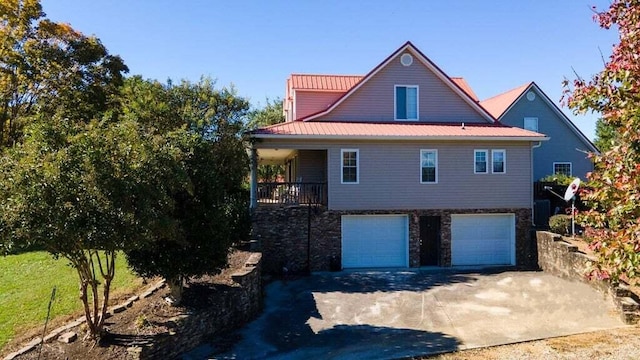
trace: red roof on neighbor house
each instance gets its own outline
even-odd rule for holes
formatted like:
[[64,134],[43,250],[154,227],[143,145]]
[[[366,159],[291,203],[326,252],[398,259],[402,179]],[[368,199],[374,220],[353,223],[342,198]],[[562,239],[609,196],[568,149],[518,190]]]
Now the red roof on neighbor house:
[[339,138],[343,137],[356,138],[421,139],[425,138],[460,139],[511,140],[521,140],[538,141],[547,139],[545,135],[514,127],[490,124],[464,124],[460,123],[452,124],[399,123],[329,122],[307,122],[293,121],[274,125],[252,131],[251,135],[258,138],[281,137],[296,137]]
[[451,80],[457,85],[474,100],[475,100],[476,102],[480,100],[478,98],[472,89],[463,77],[451,77]]
[[364,76],[352,75],[328,75],[306,74],[291,74],[290,79],[292,88],[298,90],[314,90],[327,91],[346,92],[358,83]]
[[504,113],[515,101],[532,83],[527,83],[503,93],[482,101],[480,103],[489,113],[497,119],[504,114]]

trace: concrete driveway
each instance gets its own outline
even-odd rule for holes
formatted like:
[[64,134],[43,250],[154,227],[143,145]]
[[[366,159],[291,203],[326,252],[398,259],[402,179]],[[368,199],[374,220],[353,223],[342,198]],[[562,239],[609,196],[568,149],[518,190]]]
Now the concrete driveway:
[[211,358],[226,359],[260,359],[267,358],[290,359],[389,359],[510,343],[624,326],[610,301],[600,293],[583,284],[565,280],[540,272],[450,273],[411,270],[407,271],[369,271],[315,274],[309,277],[287,282],[278,281],[268,285],[264,314],[241,330],[226,352],[220,353],[220,347],[207,345],[185,355],[185,359]]

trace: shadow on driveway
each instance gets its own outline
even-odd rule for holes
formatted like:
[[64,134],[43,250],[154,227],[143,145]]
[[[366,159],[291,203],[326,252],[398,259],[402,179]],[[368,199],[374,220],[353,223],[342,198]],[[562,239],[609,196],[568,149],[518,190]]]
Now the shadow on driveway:
[[[388,359],[427,353],[437,353],[456,350],[460,344],[459,340],[449,334],[437,331],[429,331],[421,323],[421,316],[431,315],[415,308],[425,302],[419,297],[424,291],[443,285],[477,281],[475,275],[401,271],[389,271],[367,271],[332,273],[321,273],[291,281],[275,281],[267,286],[264,312],[259,318],[230,337],[239,340],[229,348],[229,341],[222,339],[185,356],[184,359],[203,359],[209,357],[220,359],[261,359],[266,358],[289,359],[319,358],[328,359]],[[406,298],[412,295],[417,298],[411,301]]]

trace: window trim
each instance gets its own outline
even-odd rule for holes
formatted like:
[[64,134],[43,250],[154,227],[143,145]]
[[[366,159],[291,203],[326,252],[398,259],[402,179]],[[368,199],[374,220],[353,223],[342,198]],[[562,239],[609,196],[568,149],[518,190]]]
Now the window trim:
[[[340,158],[340,167],[341,171],[340,174],[341,180],[341,184],[345,184],[349,185],[354,184],[359,184],[360,175],[359,164],[360,166],[359,153],[359,149],[341,149]],[[354,182],[345,182],[344,175],[344,153],[349,153],[351,152],[355,152],[356,156],[356,181]]]
[[[494,174],[506,174],[507,172],[507,161],[506,150],[504,149],[492,149],[491,152],[491,173]],[[494,154],[502,151],[503,155],[503,171],[501,172],[495,172],[494,169]]]
[[573,169],[572,162],[566,161],[560,161],[558,162],[553,162],[553,166],[552,173],[553,175],[557,175],[556,170],[556,165],[564,165],[568,164],[569,166],[570,174],[566,176],[572,177],[573,175]]
[[[438,184],[439,171],[438,170],[438,150],[436,149],[420,149],[419,168],[419,174],[420,184]],[[423,153],[425,153],[426,152],[433,152],[435,155],[435,180],[433,181],[423,181],[422,174],[423,167],[422,164]]]
[[[474,149],[473,164],[474,175],[475,174],[488,174],[489,172],[489,150],[487,149]],[[485,170],[484,172],[480,172],[476,171],[476,154],[480,152],[484,152],[485,154]]]
[[[539,121],[538,117],[524,117],[523,120],[523,129],[531,131],[538,132],[539,126]],[[528,129],[526,127],[526,121],[529,120],[533,120],[535,119],[536,130]]]
[[[420,116],[419,105],[420,101],[419,100],[419,85],[409,85],[396,84],[394,87],[393,97],[394,101],[394,121],[419,121]],[[408,118],[402,119],[397,117],[398,113],[397,95],[397,87],[412,88],[416,88],[416,118]]]

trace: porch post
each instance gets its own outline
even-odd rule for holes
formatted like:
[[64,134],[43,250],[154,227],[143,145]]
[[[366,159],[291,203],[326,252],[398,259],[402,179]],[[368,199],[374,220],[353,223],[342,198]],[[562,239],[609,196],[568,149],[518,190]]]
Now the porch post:
[[250,154],[250,165],[251,169],[250,178],[250,208],[254,210],[257,206],[257,160],[258,162],[257,155],[257,150],[252,146]]

